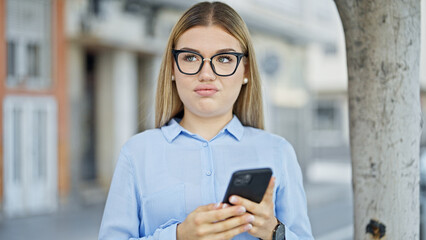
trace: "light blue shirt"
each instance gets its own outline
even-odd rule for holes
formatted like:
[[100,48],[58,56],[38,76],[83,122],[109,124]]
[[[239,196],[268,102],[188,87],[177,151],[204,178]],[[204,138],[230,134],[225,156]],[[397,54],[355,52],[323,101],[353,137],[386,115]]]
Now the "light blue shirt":
[[[302,180],[302,175],[292,146],[283,138],[255,128],[243,126],[235,115],[232,120],[209,142],[201,137],[186,130],[174,119],[160,129],[148,130],[134,136],[123,146],[115,170],[105,208],[99,235],[100,240],[156,239],[161,240],[175,240],[177,224],[183,222],[188,214],[199,206],[222,201],[233,171],[244,169],[270,167],[276,179],[274,195],[275,205],[275,215],[286,227],[286,240],[312,240],[310,223],[307,214],[307,205]],[[257,239],[247,233],[243,233],[232,239]]]

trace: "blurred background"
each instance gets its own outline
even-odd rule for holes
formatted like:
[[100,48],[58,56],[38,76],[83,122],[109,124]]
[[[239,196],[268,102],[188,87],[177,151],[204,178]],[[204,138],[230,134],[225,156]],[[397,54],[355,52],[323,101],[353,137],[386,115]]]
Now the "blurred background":
[[[0,113],[0,239],[97,239],[105,201],[119,151],[123,143],[135,133],[154,127],[154,101],[156,82],[164,49],[171,29],[184,11],[198,1],[192,0],[0,0],[0,81],[0,99],[2,109]],[[239,12],[247,24],[251,33],[261,74],[265,101],[267,131],[283,136],[294,145],[304,176],[304,181],[313,233],[317,240],[345,240],[353,238],[353,216],[347,94],[347,75],[343,29],[333,0],[230,0],[226,2]],[[422,49],[421,96],[422,107],[426,108],[426,58]],[[422,175],[426,173],[426,154],[420,154]],[[422,47],[426,47],[426,35],[422,31]],[[422,14],[426,14],[426,3],[422,0]],[[424,133],[420,144],[426,145]],[[426,29],[424,17],[421,29]]]

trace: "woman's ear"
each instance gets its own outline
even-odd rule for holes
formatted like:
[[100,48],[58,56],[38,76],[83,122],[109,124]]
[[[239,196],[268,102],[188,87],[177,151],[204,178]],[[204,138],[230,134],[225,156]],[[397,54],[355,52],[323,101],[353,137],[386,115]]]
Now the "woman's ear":
[[247,57],[243,57],[242,61],[243,59],[244,69],[244,77],[248,77],[250,75],[249,72],[250,72],[249,70],[249,66],[250,68],[249,62]]
[[250,79],[251,73],[250,75],[250,71],[246,66],[244,74],[244,78]]

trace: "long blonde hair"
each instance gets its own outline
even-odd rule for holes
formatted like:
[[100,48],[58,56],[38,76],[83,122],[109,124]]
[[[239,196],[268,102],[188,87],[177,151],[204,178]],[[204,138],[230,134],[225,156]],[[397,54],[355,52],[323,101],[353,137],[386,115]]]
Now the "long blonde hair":
[[224,3],[218,2],[202,2],[193,6],[185,12],[176,24],[171,32],[163,58],[157,84],[155,122],[155,127],[160,127],[166,124],[172,118],[179,114],[183,111],[183,104],[178,95],[175,82],[171,80],[174,60],[172,54],[172,50],[180,36],[189,29],[196,26],[205,26],[216,25],[221,27],[227,31],[239,41],[243,52],[247,57],[247,71],[248,83],[242,86],[240,93],[233,107],[233,112],[239,119],[243,125],[263,129],[264,127],[263,110],[262,95],[260,79],[254,51],[248,29],[243,20],[234,9]]

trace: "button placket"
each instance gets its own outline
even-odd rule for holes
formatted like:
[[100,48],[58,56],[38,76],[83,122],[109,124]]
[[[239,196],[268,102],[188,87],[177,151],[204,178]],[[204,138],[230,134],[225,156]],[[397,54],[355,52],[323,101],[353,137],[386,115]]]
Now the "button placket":
[[212,174],[211,167],[210,169],[211,162],[210,164],[211,159],[210,158],[211,154],[210,150],[211,151],[209,147],[209,143],[207,142],[203,142],[202,146],[205,148],[207,148],[209,149],[206,149],[206,153],[208,157],[207,156],[208,162],[206,163],[205,174],[207,176],[211,176]]
[[203,166],[202,173],[203,179],[202,181],[204,186],[203,190],[203,198],[206,203],[209,203],[214,202],[217,200],[215,194],[214,172],[213,165],[213,155],[211,147],[212,147],[211,142],[203,141],[201,144],[201,148],[204,156],[202,157],[206,160],[203,161]]

